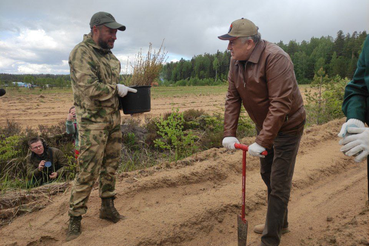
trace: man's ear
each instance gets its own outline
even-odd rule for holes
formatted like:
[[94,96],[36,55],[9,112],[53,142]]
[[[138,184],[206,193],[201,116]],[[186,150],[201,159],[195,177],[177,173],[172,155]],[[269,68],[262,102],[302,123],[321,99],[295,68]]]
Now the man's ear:
[[93,35],[96,34],[99,29],[97,26],[93,26],[92,31]]
[[255,43],[252,39],[248,39],[247,42],[247,49],[249,50],[254,48],[255,47]]

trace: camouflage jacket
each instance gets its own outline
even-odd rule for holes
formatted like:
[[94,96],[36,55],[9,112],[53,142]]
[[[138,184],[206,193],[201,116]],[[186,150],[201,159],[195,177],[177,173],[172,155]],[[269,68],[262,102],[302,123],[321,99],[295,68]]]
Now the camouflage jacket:
[[71,52],[69,58],[70,73],[72,82],[72,86],[74,97],[74,104],[76,108],[77,116],[77,122],[78,126],[96,129],[104,129],[107,124],[112,121],[112,117],[121,117],[118,108],[119,104],[116,85],[119,81],[119,75],[121,67],[119,60],[115,57],[109,49],[103,49],[93,41],[91,34],[84,35],[83,41],[77,45]]

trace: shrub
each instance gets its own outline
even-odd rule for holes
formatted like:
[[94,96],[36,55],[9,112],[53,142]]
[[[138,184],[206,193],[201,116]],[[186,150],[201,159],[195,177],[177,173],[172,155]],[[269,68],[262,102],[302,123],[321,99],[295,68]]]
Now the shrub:
[[137,86],[151,85],[152,82],[159,77],[163,64],[166,60],[167,54],[164,50],[163,44],[164,39],[158,51],[152,50],[152,45],[150,42],[148,51],[146,57],[143,57],[142,50],[138,53],[135,60],[133,64],[131,64],[132,68],[133,68],[133,72],[131,76],[126,75],[123,79],[123,83],[126,85],[132,86],[136,85]]
[[[203,110],[199,110],[191,109],[179,114],[179,109],[173,109],[171,113],[167,113],[161,118],[156,118],[148,120],[142,125],[140,121],[133,119],[125,119],[121,125],[122,133],[122,151],[121,149],[122,162],[117,171],[131,171],[145,168],[153,166],[160,162],[170,160],[178,160],[186,157],[198,151],[204,150],[215,147],[221,147],[221,143],[223,138],[223,118],[222,114],[209,115]],[[26,169],[26,162],[25,158],[29,150],[27,141],[30,138],[38,135],[36,131],[28,128],[24,134],[16,123],[8,122],[7,128],[0,128],[0,132],[8,133],[12,132],[17,134],[10,136],[0,135],[0,167],[1,174],[0,181],[1,189],[12,187],[27,188]],[[69,165],[68,169],[69,173],[67,180],[73,179],[75,175],[76,165],[73,152],[74,148],[71,137],[65,133],[65,123],[62,122],[55,126],[47,126],[43,125],[39,126],[40,135],[50,146],[58,148],[63,151],[68,159]],[[254,125],[249,117],[242,112],[239,121],[237,133],[238,138],[255,135]]]
[[23,138],[18,135],[12,135],[14,136],[7,137],[0,141],[0,172],[1,174],[0,179],[9,178],[19,176],[25,176],[26,172],[25,165],[24,160],[23,162],[24,157],[27,153],[22,146]]
[[15,135],[19,135],[20,134],[22,130],[20,125],[18,123],[7,120],[6,125],[4,128],[0,128],[0,138],[3,138],[1,139]]
[[188,81],[186,80],[180,80],[176,82],[175,85],[176,86],[188,86]]
[[132,171],[137,169],[141,169],[149,167],[155,165],[158,159],[158,155],[152,149],[154,139],[157,137],[156,132],[156,127],[153,120],[149,121],[146,125],[146,127],[140,125],[140,123],[136,120],[131,119],[127,120],[124,120],[121,127],[122,131],[122,140],[123,144],[121,154],[122,152],[122,162],[118,170],[121,171]]
[[7,161],[5,160],[11,159],[17,156],[20,152],[19,148],[17,148],[18,143],[19,145],[20,136],[16,135],[14,135],[9,137],[8,137],[3,140],[0,140],[0,162],[3,161]]
[[[0,134],[0,182],[2,191],[7,188],[30,188],[28,185],[26,163],[26,157],[29,153],[28,140],[32,137],[38,136],[36,132],[30,129],[26,129],[26,132],[22,132],[18,124],[13,122],[8,122],[4,128],[0,128],[0,133],[8,133],[6,134]],[[74,155],[74,147],[70,136],[65,133],[52,136],[51,133],[59,132],[65,131],[65,125],[60,124],[57,126],[53,126],[49,127],[45,126],[41,126],[42,132],[40,135],[50,146],[60,149],[67,157],[69,165],[67,168],[69,172],[69,176],[65,179],[68,180],[74,178],[76,167]]]
[[184,120],[183,113],[179,113],[179,108],[175,112],[174,109],[167,119],[162,118],[161,120],[157,122],[158,134],[162,137],[154,140],[155,146],[163,150],[168,150],[172,152],[174,151],[174,160],[176,161],[193,153],[194,153],[197,147],[194,143],[196,138],[193,134],[191,130],[184,132]]
[[310,86],[309,90],[305,90],[306,101],[307,117],[307,125],[316,124],[322,124],[334,119],[343,117],[344,115],[341,109],[342,104],[344,96],[344,89],[347,83],[347,79],[341,79],[338,75],[333,78],[329,78],[321,68],[316,74],[313,81]]

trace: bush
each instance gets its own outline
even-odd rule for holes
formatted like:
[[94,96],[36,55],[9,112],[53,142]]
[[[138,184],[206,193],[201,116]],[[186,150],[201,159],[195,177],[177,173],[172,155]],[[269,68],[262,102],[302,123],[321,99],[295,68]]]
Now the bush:
[[191,130],[184,132],[184,127],[185,119],[184,121],[183,113],[179,113],[179,108],[175,112],[174,109],[167,119],[162,118],[161,120],[156,123],[158,130],[158,134],[160,138],[154,140],[154,145],[162,150],[169,150],[170,152],[174,152],[174,160],[176,161],[193,153],[194,153],[197,147],[195,144],[196,136],[194,136]]
[[123,144],[121,154],[122,152],[122,162],[119,167],[118,171],[132,171],[137,169],[141,169],[149,167],[155,165],[157,160],[159,159],[158,154],[154,151],[152,151],[153,142],[156,137],[156,128],[154,119],[150,121],[144,126],[140,126],[140,121],[130,119],[124,120],[121,127],[122,131],[122,140]]
[[175,85],[176,86],[188,86],[188,81],[186,80],[180,80],[176,82]]
[[7,137],[13,136],[14,135],[18,135],[20,134],[22,130],[20,125],[18,123],[7,120],[6,125],[4,128],[0,128],[0,138],[3,139]]
[[[1,189],[2,191],[7,188],[30,188],[28,185],[26,165],[26,157],[29,153],[28,140],[33,137],[37,136],[36,132],[30,129],[26,129],[26,131],[22,132],[18,124],[13,122],[8,121],[6,126],[4,128],[0,128],[0,177]],[[69,164],[68,168],[69,172],[69,176],[65,179],[68,180],[74,178],[76,168],[74,154],[74,148],[71,137],[64,133],[65,129],[65,124],[59,124],[55,126],[48,127],[44,126],[39,126],[42,131],[40,137],[44,138],[48,145],[60,149],[67,157]],[[53,135],[55,132],[63,132],[63,134]]]
[[316,74],[313,81],[310,86],[309,90],[305,90],[306,101],[307,117],[307,125],[316,124],[322,124],[337,118],[342,118],[344,115],[341,109],[344,96],[344,89],[347,83],[348,79],[341,79],[338,75],[333,78],[329,78],[321,68]]
[[16,157],[20,154],[21,151],[19,146],[21,138],[21,137],[17,135],[12,135],[14,136],[7,137],[2,140],[0,140],[0,162],[3,162]]
[[150,42],[148,51],[146,57],[143,57],[142,50],[137,54],[135,61],[131,65],[133,69],[133,73],[131,76],[127,75],[123,77],[123,82],[125,85],[134,86],[134,85],[139,86],[148,86],[158,78],[161,70],[164,62],[165,63],[167,56],[167,52],[165,52],[163,45],[164,39],[158,51],[152,50],[152,45]]
[[[223,118],[222,114],[209,115],[203,110],[199,110],[191,109],[179,114],[179,109],[173,109],[172,113],[167,113],[161,118],[156,118],[149,120],[143,124],[137,120],[132,119],[124,120],[121,126],[122,132],[122,151],[121,149],[122,162],[118,169],[118,172],[141,169],[153,166],[164,161],[178,160],[186,157],[196,152],[216,147],[221,147],[221,143],[223,138]],[[27,129],[25,133],[21,132],[21,128],[15,123],[9,122],[5,128],[0,128],[0,133],[7,133],[7,135],[0,134],[0,183],[3,189],[10,187],[27,188],[26,169],[26,162],[25,158],[29,150],[27,142],[29,138],[37,136],[37,132],[31,129]],[[49,145],[58,148],[63,151],[68,159],[70,175],[67,180],[73,179],[75,174],[76,166],[73,152],[74,148],[71,137],[65,133],[65,123],[63,121],[57,125],[48,127],[43,125],[39,126],[40,137],[44,138]],[[250,118],[241,113],[238,126],[237,135],[240,139],[247,136],[254,136],[255,132],[254,125]],[[10,136],[10,132],[15,134]]]

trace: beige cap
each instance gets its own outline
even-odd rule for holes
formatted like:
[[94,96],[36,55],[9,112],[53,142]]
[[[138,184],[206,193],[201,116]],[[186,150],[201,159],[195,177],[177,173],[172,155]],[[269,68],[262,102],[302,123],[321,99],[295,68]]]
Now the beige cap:
[[243,18],[236,20],[231,23],[228,33],[221,36],[218,36],[219,39],[224,40],[231,40],[235,39],[239,37],[243,37],[252,36],[257,34],[259,28],[251,21],[247,19]]

